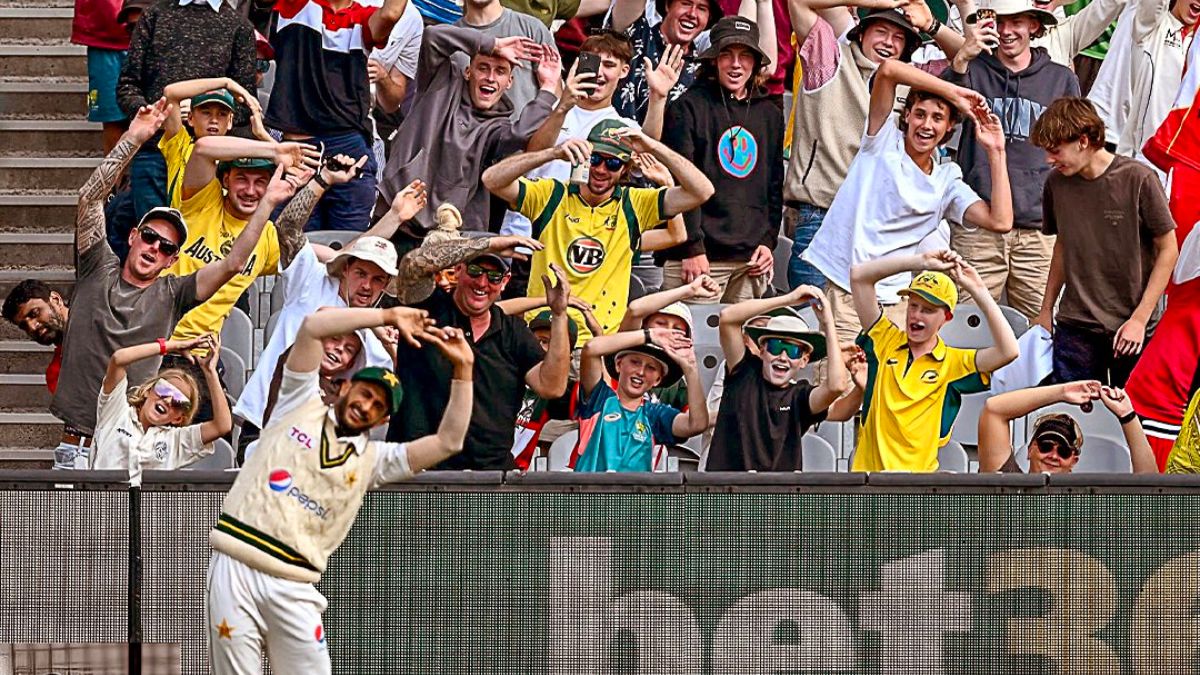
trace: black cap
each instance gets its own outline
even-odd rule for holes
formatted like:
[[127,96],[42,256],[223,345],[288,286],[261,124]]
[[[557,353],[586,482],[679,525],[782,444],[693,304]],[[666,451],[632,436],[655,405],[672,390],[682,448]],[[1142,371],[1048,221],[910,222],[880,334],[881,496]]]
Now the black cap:
[[150,220],[161,220],[170,223],[176,231],[179,236],[179,246],[182,248],[186,242],[188,235],[187,227],[181,213],[176,209],[169,207],[162,206],[153,208],[144,215],[138,223],[138,227],[140,227]]
[[468,262],[476,263],[486,261],[490,261],[494,262],[503,270],[507,271],[511,268],[511,263],[510,259],[492,252],[485,252],[471,258]]
[[922,40],[920,32],[900,9],[876,9],[860,16],[860,22],[847,33],[847,39],[852,42],[859,42],[861,48],[861,37],[867,26],[873,21],[886,21],[905,30],[906,34],[906,46],[899,60],[906,62],[910,61],[913,53],[921,46]]
[[754,21],[740,16],[728,16],[720,19],[711,30],[710,35],[711,44],[709,48],[699,55],[699,59],[715,59],[723,49],[733,45],[743,45],[756,55],[760,65],[766,58],[759,45],[759,29]]

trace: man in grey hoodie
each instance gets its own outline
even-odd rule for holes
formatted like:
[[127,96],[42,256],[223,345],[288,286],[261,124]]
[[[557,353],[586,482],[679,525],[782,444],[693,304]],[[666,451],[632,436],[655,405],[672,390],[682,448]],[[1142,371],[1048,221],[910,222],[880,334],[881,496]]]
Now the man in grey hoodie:
[[[556,100],[561,77],[561,66],[557,52],[524,37],[491,38],[472,28],[440,25],[425,29],[417,75],[418,99],[396,134],[379,188],[375,214],[385,214],[392,199],[414,179],[426,181],[429,207],[401,226],[392,240],[401,255],[420,244],[426,233],[436,227],[433,215],[442,203],[452,204],[462,212],[465,230],[488,230],[489,195],[479,182],[483,169],[501,157],[523,149],[534,132],[546,121]],[[541,89],[514,120],[512,103],[505,93],[513,82],[513,65],[520,61],[538,61],[535,70]],[[451,56],[461,51],[472,56],[464,72],[452,65]]]
[[[1002,292],[1007,290],[1007,303],[1032,320],[1040,311],[1055,238],[1042,234],[1042,188],[1049,171],[1044,152],[1029,141],[1034,123],[1053,101],[1064,96],[1080,96],[1077,76],[1069,69],[1054,62],[1044,47],[1030,47],[1030,40],[1039,38],[1057,21],[1052,13],[1034,7],[1028,0],[985,0],[980,7],[994,9],[997,17],[976,22],[975,14],[967,18],[966,41],[943,76],[946,80],[981,93],[1001,122],[1006,138],[1006,162],[1012,188],[1014,228],[1004,234],[952,224],[950,245],[980,274],[994,299],[999,300]],[[988,157],[975,139],[973,119],[965,119],[957,159],[967,184],[984,200],[991,201],[992,183]]]

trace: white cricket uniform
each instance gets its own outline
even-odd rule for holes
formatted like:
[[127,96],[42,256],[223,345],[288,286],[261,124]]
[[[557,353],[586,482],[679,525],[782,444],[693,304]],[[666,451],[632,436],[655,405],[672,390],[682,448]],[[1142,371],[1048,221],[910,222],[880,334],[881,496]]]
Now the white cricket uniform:
[[223,503],[221,515],[209,538],[214,550],[208,572],[208,625],[212,669],[215,674],[259,674],[264,641],[275,672],[312,674],[331,672],[321,615],[327,602],[313,586],[325,569],[329,555],[343,542],[370,487],[411,477],[406,444],[371,442],[365,433],[351,438],[335,437],[336,417],[333,408],[321,402],[317,371],[298,373],[284,367],[277,403],[268,426],[262,432],[256,453],[247,461]]
[[131,486],[141,486],[143,471],[147,469],[173,470],[189,465],[213,453],[214,445],[203,443],[199,424],[182,427],[157,427],[143,428],[138,417],[138,411],[129,405],[127,396],[128,380],[124,376],[108,395],[101,391],[97,400],[97,421],[93,446],[89,460],[89,468],[95,470],[123,470],[128,472]]

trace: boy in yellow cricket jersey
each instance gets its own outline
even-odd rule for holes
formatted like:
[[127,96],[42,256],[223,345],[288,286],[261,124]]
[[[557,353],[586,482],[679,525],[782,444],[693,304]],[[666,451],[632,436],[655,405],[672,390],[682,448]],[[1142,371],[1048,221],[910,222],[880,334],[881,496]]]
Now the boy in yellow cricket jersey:
[[[992,372],[1016,359],[1019,351],[1015,335],[976,271],[952,251],[944,250],[918,255],[893,255],[853,266],[851,273],[852,299],[863,329],[856,341],[866,354],[868,370],[859,440],[852,470],[868,472],[885,471],[933,472],[938,470],[937,450],[948,441],[963,395],[988,390]],[[983,311],[995,346],[977,350],[948,347],[938,333],[952,317],[958,299],[957,281]],[[906,272],[918,272],[900,296],[907,296],[906,325],[900,328],[883,315],[874,286],[879,280]]]

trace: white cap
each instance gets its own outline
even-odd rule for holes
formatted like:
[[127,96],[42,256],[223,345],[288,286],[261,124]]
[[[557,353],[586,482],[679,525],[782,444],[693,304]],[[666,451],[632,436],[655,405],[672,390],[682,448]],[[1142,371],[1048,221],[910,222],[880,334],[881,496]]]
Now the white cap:
[[351,258],[368,261],[378,265],[387,275],[395,277],[398,272],[398,257],[395,249],[391,242],[383,238],[374,236],[361,236],[354,240],[351,245],[341,251],[326,264],[329,275],[340,278],[343,269]]

